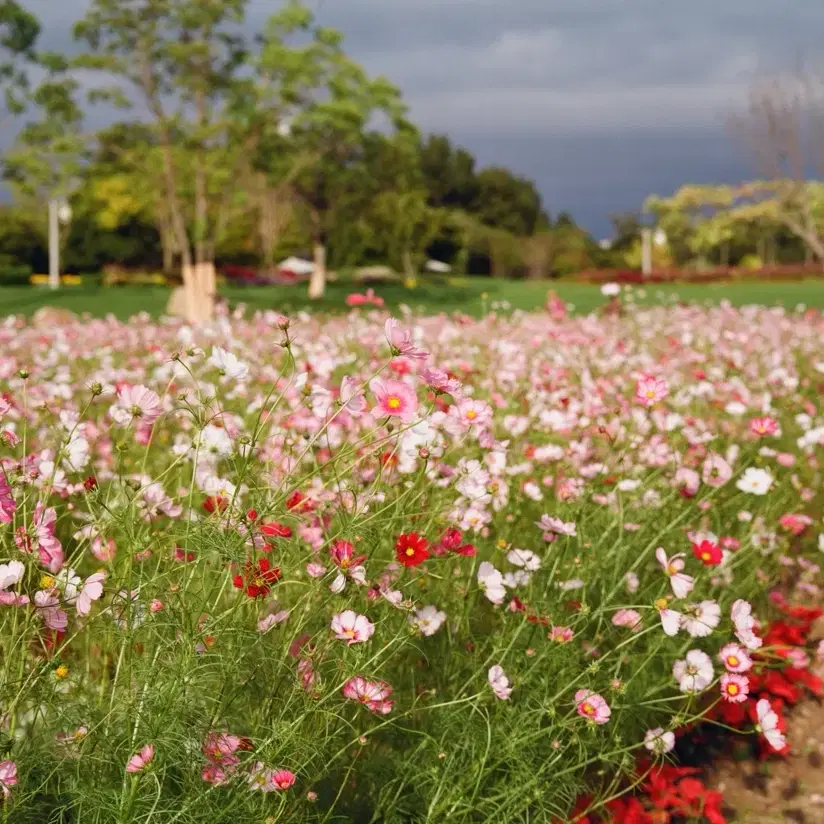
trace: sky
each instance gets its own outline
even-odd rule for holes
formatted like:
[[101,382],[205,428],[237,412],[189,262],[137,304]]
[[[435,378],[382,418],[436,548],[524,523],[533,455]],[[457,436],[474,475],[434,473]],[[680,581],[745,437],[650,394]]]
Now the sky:
[[[565,209],[598,237],[610,236],[609,214],[640,208],[647,194],[668,194],[684,183],[733,182],[755,175],[746,151],[728,132],[727,118],[746,104],[747,90],[758,76],[821,57],[820,36],[824,28],[824,0],[308,0],[322,23],[342,30],[348,52],[372,72],[385,74],[402,89],[418,127],[427,132],[445,133],[472,151],[482,165],[503,165],[536,181],[551,215]],[[89,0],[28,0],[26,4],[44,23],[42,47],[69,51],[71,26],[88,5]],[[249,0],[248,29],[256,30],[279,5],[278,0]]]

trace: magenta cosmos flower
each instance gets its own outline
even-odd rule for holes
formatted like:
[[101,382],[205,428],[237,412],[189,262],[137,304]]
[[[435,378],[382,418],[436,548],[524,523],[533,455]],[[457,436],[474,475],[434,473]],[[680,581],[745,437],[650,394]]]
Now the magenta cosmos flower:
[[147,744],[137,753],[130,758],[125,768],[127,773],[138,773],[145,769],[154,759],[154,746],[151,744]]
[[17,507],[13,497],[11,488],[7,483],[4,471],[0,468],[0,523],[11,523]]
[[415,391],[404,382],[393,379],[383,379],[375,378],[370,383],[370,388],[376,397],[378,405],[376,411],[383,415],[395,416],[405,423],[414,419],[418,408],[418,400]]
[[346,641],[349,646],[356,643],[365,643],[374,633],[374,624],[370,622],[366,616],[358,614],[352,610],[346,610],[332,617],[331,628],[338,639]]
[[576,692],[575,699],[578,714],[594,724],[602,725],[608,722],[611,715],[611,710],[606,701],[602,696],[587,689],[581,689]]

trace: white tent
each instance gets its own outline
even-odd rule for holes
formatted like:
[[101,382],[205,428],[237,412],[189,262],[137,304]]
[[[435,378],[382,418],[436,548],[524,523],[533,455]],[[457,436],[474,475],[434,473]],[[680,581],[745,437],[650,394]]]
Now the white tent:
[[308,275],[312,273],[315,267],[313,263],[309,261],[295,257],[289,257],[278,264],[278,269],[288,271],[298,275]]
[[426,262],[425,267],[428,271],[438,273],[447,273],[451,271],[451,266],[443,262],[431,259]]

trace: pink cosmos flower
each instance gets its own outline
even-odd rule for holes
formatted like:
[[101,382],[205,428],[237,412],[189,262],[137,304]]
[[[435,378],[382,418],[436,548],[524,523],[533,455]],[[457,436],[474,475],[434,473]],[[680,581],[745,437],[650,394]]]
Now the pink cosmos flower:
[[380,715],[386,715],[392,710],[393,701],[388,699],[392,692],[392,687],[384,681],[370,681],[362,676],[356,676],[347,680],[342,689],[342,693],[345,698],[361,703],[374,713]]
[[29,553],[37,549],[41,564],[52,574],[56,574],[60,569],[64,560],[62,545],[54,534],[57,517],[56,509],[49,507],[45,507],[41,502],[37,502],[32,522],[34,534],[34,543],[20,526],[14,537],[15,543],[21,551]]
[[543,514],[540,520],[535,524],[544,531],[543,540],[548,541],[553,539],[555,535],[561,535],[575,537],[577,533],[576,523],[572,522],[565,522],[558,518]]
[[664,633],[671,638],[677,635],[681,627],[682,615],[680,612],[668,608],[666,599],[659,599],[655,604],[658,611]]
[[611,714],[611,710],[606,701],[602,696],[587,689],[581,689],[576,692],[575,697],[576,708],[579,715],[591,722],[598,725],[605,724],[609,721]]
[[415,418],[418,407],[418,399],[414,390],[408,385],[402,381],[391,379],[384,379],[374,378],[370,383],[370,389],[375,394],[378,404],[377,410],[380,414],[390,416],[397,416],[405,423],[409,422]]
[[153,760],[155,752],[153,744],[147,744],[137,753],[130,758],[125,768],[127,773],[138,773],[145,769]]
[[348,646],[357,643],[363,643],[369,640],[374,633],[374,624],[370,622],[366,616],[359,614],[352,610],[346,610],[333,616],[330,627],[338,639],[346,641]]
[[642,616],[636,610],[630,609],[619,609],[614,614],[612,618],[613,625],[619,627],[627,627],[633,631],[637,631],[641,629]]
[[756,703],[757,723],[756,728],[765,738],[771,747],[775,750],[782,750],[786,745],[786,739],[779,729],[779,720],[777,715],[773,710],[770,703],[767,699],[761,699]]
[[496,696],[501,700],[508,700],[512,692],[510,682],[503,669],[500,665],[493,665],[488,672],[488,680],[489,684]]
[[484,427],[492,420],[492,408],[485,401],[464,398],[452,407],[459,421],[465,428],[476,427]]
[[484,561],[479,566],[477,576],[477,580],[479,585],[487,599],[496,605],[500,605],[504,600],[506,596],[502,573],[493,566],[490,562]]
[[776,436],[780,434],[780,428],[777,421],[770,417],[759,417],[749,420],[749,429],[752,434],[758,437]]
[[696,471],[687,467],[681,467],[675,472],[674,482],[675,486],[679,488],[683,497],[690,498],[695,496],[700,486],[700,477]]
[[650,375],[644,375],[636,381],[635,394],[635,401],[643,405],[649,407],[662,400],[667,396],[669,392],[667,382],[661,379],[657,379]]
[[428,353],[414,346],[411,339],[411,334],[410,330],[402,328],[397,320],[393,318],[388,318],[385,323],[384,328],[385,334],[393,355],[398,355],[417,360],[424,360],[428,357]]
[[747,649],[740,646],[734,643],[730,643],[723,646],[719,652],[718,657],[728,671],[734,673],[744,673],[750,670],[753,664],[752,660]]
[[450,378],[446,371],[437,367],[426,367],[420,373],[422,380],[431,388],[437,392],[442,393],[455,395],[461,388],[461,382],[454,378]]
[[161,414],[161,402],[159,396],[153,391],[142,385],[124,386],[118,391],[116,403],[111,407],[110,412],[112,419],[121,426],[127,426],[134,422],[144,426],[151,426]]
[[745,676],[733,673],[726,673],[721,676],[720,683],[721,695],[727,701],[731,703],[742,703],[747,700],[749,692],[749,679]]
[[779,519],[780,526],[787,531],[796,536],[800,535],[814,522],[809,516],[802,514],[790,513],[782,515]]
[[78,614],[82,616],[88,615],[91,610],[91,606],[92,602],[100,599],[103,593],[103,582],[106,577],[106,572],[98,572],[88,577],[84,582],[76,601],[76,609]]
[[281,769],[274,772],[271,777],[271,780],[275,790],[280,791],[286,791],[296,782],[296,775],[287,769]]
[[682,572],[685,566],[684,557],[684,553],[679,553],[668,558],[663,548],[659,547],[656,551],[656,558],[667,576],[669,577],[672,590],[676,598],[684,598],[692,591],[694,584],[694,578]]
[[6,481],[5,473],[0,467],[0,523],[11,523],[16,509],[16,503],[14,499],[10,485]]
[[574,638],[574,632],[571,627],[563,626],[553,626],[548,634],[549,639],[559,643],[568,643]]
[[11,787],[15,786],[18,782],[17,769],[15,762],[8,760],[0,762],[0,785],[4,798],[8,799],[11,793]]

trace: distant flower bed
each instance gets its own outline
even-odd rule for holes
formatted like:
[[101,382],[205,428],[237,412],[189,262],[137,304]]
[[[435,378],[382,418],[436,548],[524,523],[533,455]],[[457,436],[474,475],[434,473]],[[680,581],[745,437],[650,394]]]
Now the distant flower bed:
[[821,599],[824,325],[818,317],[774,309],[635,308],[624,316],[565,318],[563,312],[389,319],[372,293],[350,296],[347,316],[236,314],[197,332],[175,320],[98,320],[34,329],[13,318],[0,325],[0,785],[4,817],[8,822],[73,821],[265,822],[621,821],[648,824],[665,819],[723,821],[720,798],[672,758],[697,725],[739,729],[764,757],[785,754],[785,707],[822,687],[808,669],[820,648],[804,603]]
[[578,274],[579,279],[594,283],[606,283],[611,282],[634,285],[678,282],[689,283],[707,283],[746,280],[758,281],[793,280],[808,278],[824,278],[824,269],[819,265],[789,265],[767,266],[759,269],[730,267],[714,267],[705,271],[680,268],[662,269],[655,269],[648,276],[637,270],[598,269],[586,270]]

